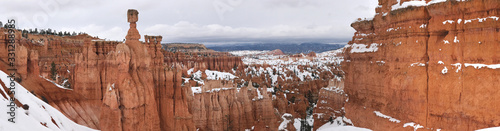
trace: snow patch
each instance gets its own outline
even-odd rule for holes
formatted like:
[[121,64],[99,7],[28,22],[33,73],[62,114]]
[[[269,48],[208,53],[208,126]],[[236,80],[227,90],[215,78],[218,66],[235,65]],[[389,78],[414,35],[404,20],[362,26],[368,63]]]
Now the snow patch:
[[481,18],[477,18],[464,20],[464,24],[470,23],[477,20],[479,22],[487,21],[487,19],[491,19],[497,21],[499,20],[499,17],[497,16],[489,16],[487,17]]
[[288,113],[284,113],[281,118],[283,119],[283,121],[280,125],[278,129],[279,130],[286,130],[288,123],[292,121],[290,120],[289,120],[286,118],[284,117],[287,117],[292,118],[293,116],[292,115]]
[[482,64],[475,64],[465,63],[465,65],[464,63],[465,67],[473,66],[474,68],[479,69],[480,69],[484,67],[492,69],[498,69],[500,68],[500,64],[494,64],[490,65]]
[[424,127],[418,124],[416,124],[412,122],[410,123],[405,123],[403,127],[405,127],[410,126],[414,128],[414,131],[418,131],[416,130],[420,128],[424,128]]
[[209,70],[205,70],[205,72],[207,76],[207,80],[231,80],[237,78],[239,78],[230,73],[225,72],[213,71]]
[[450,20],[445,20],[447,21],[443,21],[443,24],[450,23],[448,24],[452,24],[456,21]]
[[427,24],[423,24],[419,27],[422,28],[426,28],[427,26]]
[[353,43],[351,46],[352,48],[350,52],[351,53],[359,53],[372,52],[376,52],[378,49],[379,44],[376,43],[372,43],[367,49],[367,45],[363,44],[359,44]]
[[445,66],[443,70],[441,72],[442,74],[446,74],[448,71],[447,67]]
[[462,64],[461,63],[457,63],[455,64],[451,64],[457,68],[456,73],[457,73],[461,70]]
[[73,90],[68,88],[67,88],[58,84],[53,81],[43,77],[43,76],[40,75],[40,77],[52,83],[56,86],[62,89],[71,90]]
[[500,131],[500,127],[489,127],[491,128],[487,128],[476,130],[477,131]]
[[355,131],[372,131],[369,129],[363,128],[347,125],[348,124],[352,124],[351,120],[346,118],[347,117],[337,117],[337,118],[332,121],[333,122],[328,122],[323,125],[316,130],[319,131]]
[[191,87],[193,95],[194,97],[194,94],[201,94],[202,92],[202,91],[201,87]]
[[[392,10],[391,8],[392,12],[394,10],[405,8],[412,6],[415,7],[426,6],[437,3],[445,2],[447,0],[432,0],[428,3],[427,4],[425,0],[420,1],[414,0],[410,1],[406,1],[402,3],[401,4],[401,0],[397,0],[397,3],[394,5],[392,5]],[[460,2],[465,0],[457,0],[455,0]]]
[[410,66],[412,67],[417,66],[426,66],[426,64],[417,62],[416,63],[412,63]]
[[385,115],[378,111],[374,111],[375,114],[380,117],[384,118],[389,119],[389,121],[397,123],[400,123],[401,121],[386,115]]
[[444,44],[449,44],[451,43],[447,40],[443,40]]
[[188,75],[191,75],[194,70],[194,68],[192,68],[187,71]]

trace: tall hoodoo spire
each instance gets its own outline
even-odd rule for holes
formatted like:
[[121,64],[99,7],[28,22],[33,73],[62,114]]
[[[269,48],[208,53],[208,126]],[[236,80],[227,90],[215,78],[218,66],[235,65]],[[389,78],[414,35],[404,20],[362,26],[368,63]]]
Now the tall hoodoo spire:
[[133,9],[129,9],[127,13],[128,22],[130,23],[130,30],[129,28],[128,33],[126,37],[127,42],[129,40],[138,41],[140,38],[141,37],[136,27],[136,23],[138,20],[138,14],[139,14],[137,10]]

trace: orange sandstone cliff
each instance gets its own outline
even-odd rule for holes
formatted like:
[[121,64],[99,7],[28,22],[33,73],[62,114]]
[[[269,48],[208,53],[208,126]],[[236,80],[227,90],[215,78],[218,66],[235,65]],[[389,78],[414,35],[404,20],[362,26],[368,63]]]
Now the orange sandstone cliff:
[[[410,2],[404,0],[379,0],[379,5],[376,9],[377,15],[371,20],[358,21],[350,25],[357,31],[345,52],[345,61],[342,65],[345,75],[345,91],[349,96],[349,100],[345,105],[346,116],[357,126],[369,128],[375,130],[412,130],[416,128],[435,130],[439,129],[448,130],[474,130],[489,127],[500,126],[500,110],[494,103],[500,103],[498,88],[500,77],[499,63],[500,59],[498,52],[500,52],[499,32],[500,0],[480,0],[458,1],[453,0],[437,3],[429,0],[425,1],[417,1],[429,6],[409,6],[401,9]],[[391,117],[399,121],[384,119],[381,114]],[[412,124],[421,126],[406,126]]]

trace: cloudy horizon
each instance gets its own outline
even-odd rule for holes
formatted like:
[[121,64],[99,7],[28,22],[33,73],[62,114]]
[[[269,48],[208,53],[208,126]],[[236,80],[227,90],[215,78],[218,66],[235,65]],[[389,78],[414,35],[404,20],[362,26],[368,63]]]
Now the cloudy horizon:
[[137,9],[139,13],[138,29],[141,35],[163,35],[163,43],[170,43],[174,42],[214,44],[221,43],[296,43],[305,42],[340,43],[350,41],[355,30],[350,27],[350,23],[359,18],[373,17],[378,2],[374,0],[352,0],[348,1],[316,0],[256,0],[252,1],[234,0],[173,0],[157,1],[153,0],[137,1],[129,1],[110,0],[100,1],[96,0],[82,1],[58,0],[18,0],[16,1],[1,1],[0,4],[9,6],[0,9],[0,21],[6,23],[7,19],[13,18],[17,20],[17,26],[22,29],[34,28],[43,29],[51,28],[58,31],[85,32],[91,35],[110,40],[123,40],[129,27],[126,17],[126,10],[131,9]]

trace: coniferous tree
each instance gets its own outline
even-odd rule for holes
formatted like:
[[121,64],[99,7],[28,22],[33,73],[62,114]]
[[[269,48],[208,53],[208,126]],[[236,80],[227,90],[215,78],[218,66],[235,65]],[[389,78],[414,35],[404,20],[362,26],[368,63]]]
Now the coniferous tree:
[[51,76],[52,80],[54,80],[55,82],[57,73],[56,70],[57,72],[56,66],[54,62],[51,63],[51,68],[50,73],[51,71]]

